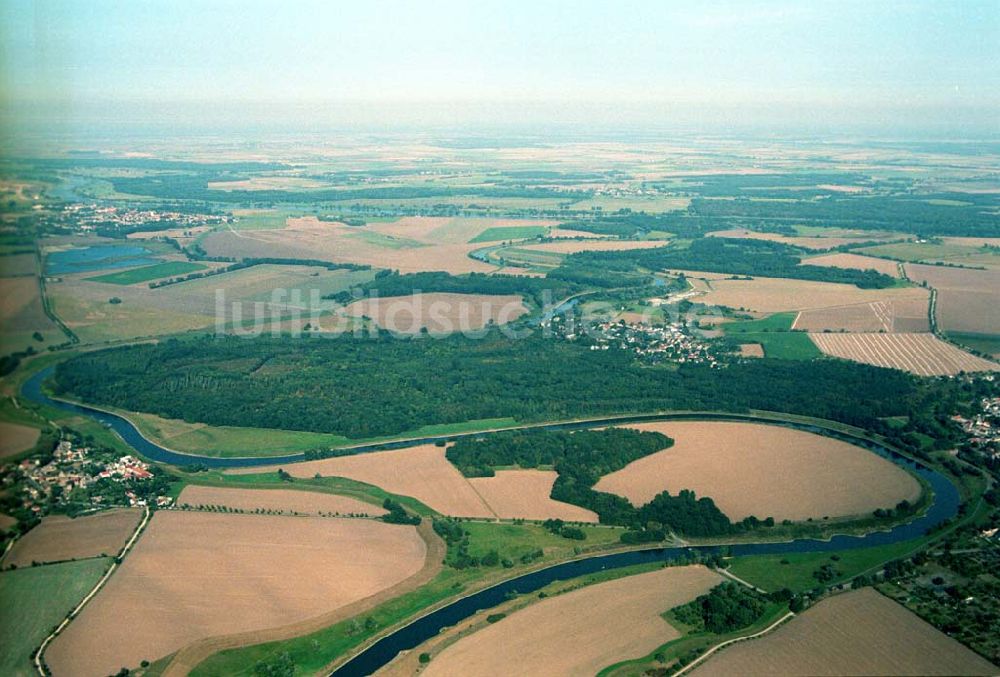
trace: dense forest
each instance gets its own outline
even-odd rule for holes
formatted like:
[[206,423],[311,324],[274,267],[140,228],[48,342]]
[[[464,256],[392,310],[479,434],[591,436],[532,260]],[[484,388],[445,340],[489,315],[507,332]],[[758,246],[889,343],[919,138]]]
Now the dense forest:
[[[210,337],[120,347],[78,355],[56,367],[53,383],[56,394],[70,394],[90,402],[208,424],[325,432],[360,438],[397,434],[426,425],[505,417],[524,422],[664,410],[708,410],[738,412],[757,409],[816,416],[881,431],[906,444],[918,432],[948,445],[954,434],[948,418],[964,395],[963,384],[946,380],[919,379],[902,372],[843,361],[821,360],[807,363],[766,360],[738,363],[719,370],[695,363],[675,366],[642,366],[625,350],[593,351],[577,343],[542,337],[540,331],[516,340],[495,330],[478,339],[457,334],[441,338],[394,338],[389,335],[305,339]],[[907,417],[905,426],[889,427],[881,418],[893,416]]]
[[[357,287],[365,295],[370,295],[374,292],[383,297],[404,296],[416,293],[436,292],[497,295],[520,295],[535,302],[540,307],[546,302],[544,294],[548,289],[551,296],[547,301],[554,302],[583,289],[580,285],[565,281],[523,276],[473,273],[455,276],[445,272],[422,272],[402,275],[392,271],[380,271],[374,279]],[[350,291],[341,291],[326,297],[347,304],[355,299]]]
[[677,269],[724,273],[738,275],[776,277],[853,284],[861,288],[885,288],[895,285],[895,279],[872,270],[865,271],[824,266],[802,265],[801,250],[781,243],[762,240],[718,238],[697,238],[687,247],[667,247],[635,250],[583,252],[568,256],[564,265],[589,265],[595,267],[618,265],[626,261],[650,270]]
[[448,459],[467,476],[492,476],[496,467],[515,465],[525,468],[536,468],[541,465],[553,467],[558,475],[551,492],[551,498],[597,512],[601,523],[626,526],[639,530],[649,528],[654,531],[671,530],[691,536],[713,536],[735,533],[757,525],[759,520],[750,518],[734,526],[709,497],[697,498],[693,492],[684,490],[675,497],[664,491],[638,509],[625,498],[609,493],[596,491],[593,487],[601,477],[621,469],[634,461],[672,446],[673,440],[659,433],[629,429],[610,428],[601,430],[561,431],[517,431],[496,433],[479,438],[460,438],[446,452]]

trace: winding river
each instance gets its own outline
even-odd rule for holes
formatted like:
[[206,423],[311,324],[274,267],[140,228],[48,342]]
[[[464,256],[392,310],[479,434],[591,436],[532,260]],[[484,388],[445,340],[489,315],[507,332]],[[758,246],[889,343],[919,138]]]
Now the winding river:
[[[646,563],[671,561],[695,553],[710,553],[718,550],[718,546],[691,546],[646,549],[587,557],[558,564],[511,579],[452,602],[421,617],[375,642],[332,672],[338,677],[350,677],[370,674],[393,659],[399,652],[411,649],[480,610],[499,605],[512,593],[531,593],[555,581],[565,580],[600,571]],[[911,522],[862,536],[837,535],[828,540],[802,539],[786,542],[746,543],[727,546],[733,556],[745,555],[824,552],[892,544],[920,537],[936,526],[956,515],[960,504],[959,492],[949,480],[939,473],[869,440],[842,432],[818,426],[737,414],[693,414],[662,414],[610,417],[579,422],[534,426],[541,429],[562,430],[661,420],[752,421],[789,427],[831,437],[863,447],[918,475],[932,487],[933,501],[925,512]],[[202,464],[211,467],[246,467],[303,461],[303,454],[258,458],[216,458],[182,453],[162,447],[145,438],[133,424],[124,417],[92,407],[51,398],[44,393],[42,385],[54,367],[50,367],[38,372],[24,383],[21,393],[29,400],[75,414],[87,416],[111,428],[141,455],[154,461],[175,465]],[[399,448],[483,433],[460,434],[360,445],[352,449],[357,453]]]

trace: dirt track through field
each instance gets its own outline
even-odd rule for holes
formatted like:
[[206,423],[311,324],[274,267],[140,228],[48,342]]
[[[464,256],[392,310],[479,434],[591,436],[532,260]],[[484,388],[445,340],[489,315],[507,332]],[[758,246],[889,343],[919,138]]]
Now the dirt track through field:
[[538,602],[459,640],[431,660],[423,674],[429,677],[472,675],[479,677],[517,675],[543,675],[550,677],[594,674],[604,667],[617,661],[643,655],[680,634],[659,615],[702,594],[722,581],[719,575],[701,566],[667,568],[593,585]]
[[33,561],[50,562],[100,556],[116,556],[121,549],[141,518],[141,510],[124,508],[106,511],[73,519],[60,515],[46,516],[40,524],[18,540],[9,554],[3,561],[3,565],[30,566]]
[[894,368],[925,376],[957,374],[961,371],[1000,371],[1000,365],[970,354],[927,333],[912,334],[908,333],[883,334],[861,333],[850,334],[828,333],[811,333],[810,337],[820,350],[829,355],[877,366]]
[[645,504],[662,491],[669,490],[674,496],[682,489],[693,489],[699,497],[710,497],[727,516],[736,521],[748,516],[795,520],[868,514],[875,509],[893,507],[902,499],[914,500],[920,495],[920,485],[910,475],[890,462],[862,448],[823,436],[779,426],[751,423],[678,421],[631,425],[627,427],[661,432],[675,440],[675,446],[638,460],[600,479],[594,489],[624,496],[636,505]]
[[557,518],[567,521],[598,522],[596,513],[578,506],[550,499],[552,486],[557,476],[556,471],[524,470],[499,470],[494,477],[484,478],[470,478],[468,481],[498,517],[506,519],[514,519],[519,518],[541,520],[552,518]]
[[825,599],[766,636],[727,647],[690,673],[694,677],[741,675],[994,675],[1000,670],[955,640],[942,633],[903,607],[869,587]]
[[45,656],[54,673],[87,677],[114,673],[122,666],[134,666],[144,659],[155,660],[196,641],[240,632],[240,642],[264,641],[268,629],[293,626],[296,632],[313,618],[322,617],[324,624],[336,611],[397,586],[425,568],[429,548],[413,528],[368,520],[173,512],[158,512],[117,573],[50,647]]
[[178,505],[203,506],[223,506],[251,512],[258,510],[268,510],[307,515],[328,514],[381,516],[388,512],[381,507],[349,497],[317,492],[281,489],[250,489],[189,485],[183,489],[177,501]]

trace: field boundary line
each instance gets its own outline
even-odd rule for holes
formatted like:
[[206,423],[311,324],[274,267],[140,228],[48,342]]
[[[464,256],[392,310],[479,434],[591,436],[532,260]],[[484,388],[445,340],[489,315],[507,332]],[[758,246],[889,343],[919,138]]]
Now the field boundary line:
[[789,611],[769,626],[758,632],[751,635],[734,638],[723,642],[713,647],[674,674],[675,677],[684,674],[719,650],[735,643],[755,639],[768,633],[791,618],[797,615],[793,612]]
[[129,540],[119,552],[108,569],[91,590],[79,603],[45,639],[35,653],[34,660],[35,667],[41,677],[46,677],[51,674],[44,661],[43,654],[49,644],[74,620],[84,607],[103,587],[117,569],[120,563],[144,530],[152,516],[152,511],[146,505],[143,519],[138,525]]

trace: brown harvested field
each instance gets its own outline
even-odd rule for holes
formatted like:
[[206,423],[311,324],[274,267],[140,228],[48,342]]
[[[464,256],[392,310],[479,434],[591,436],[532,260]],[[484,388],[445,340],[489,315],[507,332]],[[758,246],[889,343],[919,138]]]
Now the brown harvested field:
[[646,240],[640,241],[618,240],[596,240],[592,239],[582,240],[575,240],[566,239],[553,242],[548,242],[536,244],[519,245],[518,249],[523,249],[568,254],[586,251],[618,251],[662,247],[666,245],[668,241],[660,241]]
[[29,344],[37,348],[46,344],[38,344],[32,337],[33,332],[38,331],[49,341],[53,342],[62,335],[57,326],[52,323],[45,314],[42,302],[37,278],[33,275],[14,277],[0,277],[0,348],[5,352],[16,350],[24,350]]
[[594,674],[612,663],[646,654],[665,642],[680,636],[679,632],[665,621],[660,614],[705,593],[724,579],[701,565],[667,568],[589,586],[535,603],[461,639],[433,657],[422,674],[431,677],[458,675],[496,676],[507,675],[545,675],[549,677]]
[[484,327],[491,321],[499,325],[511,322],[527,312],[522,299],[519,295],[488,295],[445,293],[425,293],[406,296],[363,299],[350,304],[344,310],[347,315],[354,317],[369,316],[378,326],[397,333],[416,333],[425,328],[431,333],[436,334],[476,330]]
[[928,301],[925,297],[909,299],[881,301],[800,311],[792,325],[793,329],[813,332],[832,331],[867,332],[929,332]]
[[739,349],[741,357],[744,357],[764,358],[764,353],[763,346],[758,343],[749,343],[747,344],[740,344]]
[[733,422],[676,421],[639,424],[628,427],[661,432],[675,440],[674,446],[633,462],[624,468],[600,479],[594,489],[624,496],[636,505],[645,504],[662,491],[668,490],[675,495],[682,489],[691,489],[700,497],[709,496],[727,516],[736,521],[751,516],[796,520],[868,514],[875,509],[895,506],[902,499],[913,501],[920,496],[920,485],[912,476],[890,462],[860,447],[819,435],[774,425]]
[[953,638],[947,636],[903,607],[869,587],[827,598],[766,636],[725,647],[691,672],[694,677],[741,675],[996,675],[1000,670]]
[[801,265],[827,266],[846,269],[873,270],[892,277],[900,277],[899,267],[896,262],[879,258],[847,253],[839,253],[819,256],[802,260]]
[[955,245],[981,248],[982,247],[1000,247],[1000,237],[943,237],[942,242],[947,245]]
[[139,523],[142,514],[140,510],[123,508],[102,512],[73,519],[60,515],[44,517],[40,524],[18,540],[3,562],[5,566],[14,565],[19,567],[30,566],[33,561],[50,562],[93,557],[104,555],[113,556],[117,555]]
[[765,233],[743,229],[733,229],[706,233],[710,237],[717,237],[741,239],[753,239],[773,241],[808,249],[823,250],[847,244],[857,244],[871,241],[877,238],[870,236],[846,237],[826,237],[786,236],[775,233]]
[[177,504],[195,507],[202,505],[222,506],[249,511],[260,509],[310,515],[322,513],[328,514],[380,516],[388,512],[381,507],[349,497],[316,492],[281,489],[250,489],[189,485],[183,489],[177,500]]
[[[339,476],[375,485],[390,492],[415,498],[442,514],[467,517],[495,517],[493,513],[464,477],[445,457],[445,449],[431,444],[395,450],[377,452],[291,464],[282,467],[294,477],[311,478],[318,472],[325,477]],[[228,471],[233,474],[242,474],[275,471],[278,465],[264,468],[239,469]]]
[[611,236],[603,234],[557,227],[551,229],[549,232],[549,237],[558,238],[576,238],[599,239],[603,239]]
[[840,306],[879,301],[884,303],[925,299],[929,296],[928,290],[916,287],[885,289],[861,289],[855,286],[845,284],[776,278],[757,277],[751,280],[716,279],[711,281],[712,291],[698,298],[698,302],[768,313]]
[[418,573],[424,565],[428,547],[413,527],[363,520],[160,511],[114,576],[50,647],[45,656],[54,673],[96,677],[116,672],[122,666],[136,666],[143,660],[155,660],[203,638],[288,625],[325,614],[383,591]]
[[566,521],[597,522],[598,518],[595,512],[574,505],[554,500],[550,497],[552,486],[557,476],[556,471],[523,470],[497,470],[495,477],[469,478],[469,482],[498,517],[506,519],[514,519],[519,518],[541,520],[552,518],[558,518]]
[[342,223],[321,221],[315,217],[288,218],[286,227],[281,229],[240,232],[220,230],[206,236],[201,244],[209,254],[222,256],[307,258],[330,261],[368,264],[378,268],[393,268],[401,272],[442,271],[456,273],[496,271],[497,267],[468,257],[470,252],[483,247],[484,243],[468,243],[468,239],[489,228],[507,225],[549,225],[549,221],[518,221],[498,219],[461,219],[410,217],[387,223],[374,223],[361,228],[348,226]]
[[925,376],[956,374],[961,371],[1000,371],[1000,365],[970,354],[927,333],[897,333],[893,334],[867,333],[844,334],[832,333],[811,333],[810,337],[821,351],[829,355],[877,366],[894,368]]
[[9,529],[17,524],[17,519],[6,514],[0,513],[0,531],[5,531]]
[[938,290],[936,309],[938,324],[948,331],[1000,335],[1000,313],[996,310],[1000,302],[1000,270],[979,270],[906,263],[905,267],[908,275],[913,280],[924,282]]
[[40,432],[37,428],[18,424],[0,421],[0,459],[15,455],[33,447],[38,439]]

